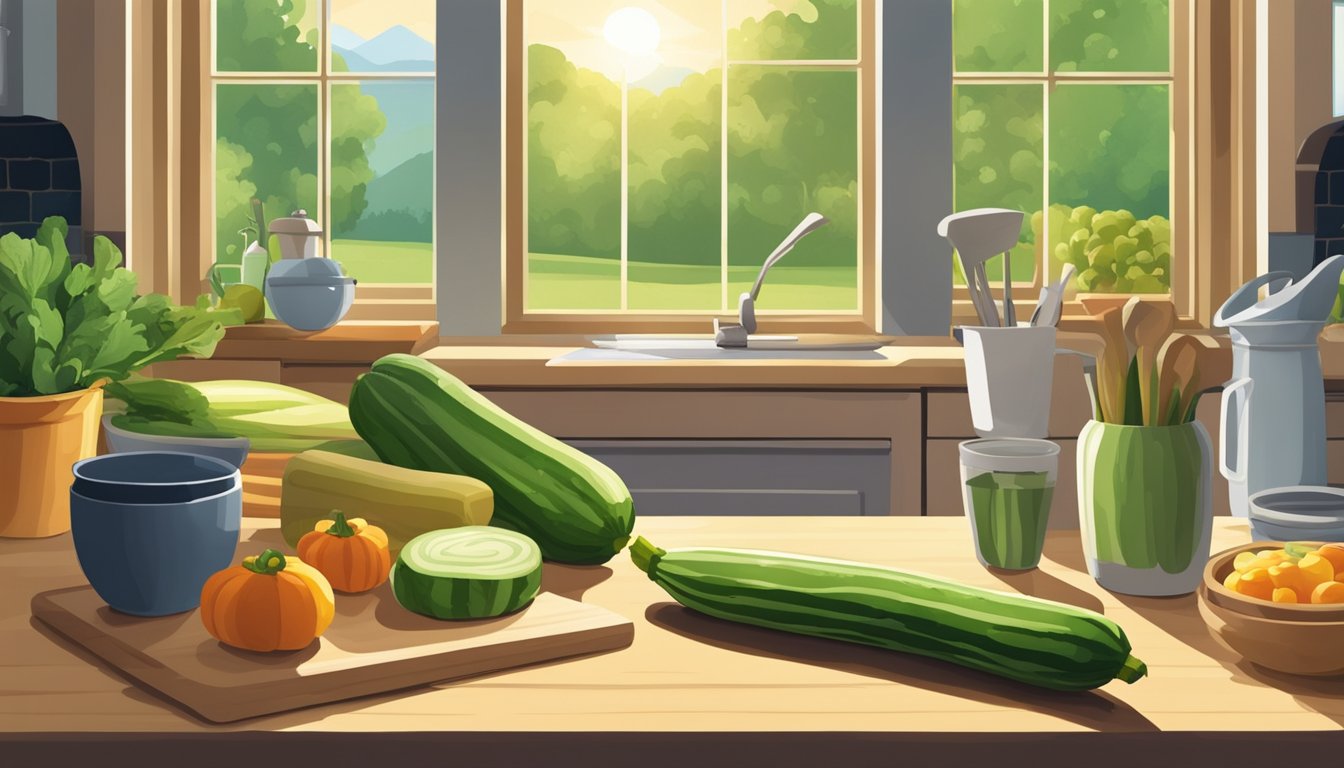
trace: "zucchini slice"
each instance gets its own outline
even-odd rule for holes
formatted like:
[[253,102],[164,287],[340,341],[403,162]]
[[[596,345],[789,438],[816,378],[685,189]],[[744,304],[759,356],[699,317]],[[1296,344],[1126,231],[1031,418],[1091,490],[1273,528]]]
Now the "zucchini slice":
[[542,571],[541,553],[536,543],[523,534],[486,526],[467,526],[426,532],[410,540],[401,551],[392,569],[390,578],[394,596],[401,605],[411,611],[438,619],[453,620],[492,618],[520,610],[534,599],[539,590]]

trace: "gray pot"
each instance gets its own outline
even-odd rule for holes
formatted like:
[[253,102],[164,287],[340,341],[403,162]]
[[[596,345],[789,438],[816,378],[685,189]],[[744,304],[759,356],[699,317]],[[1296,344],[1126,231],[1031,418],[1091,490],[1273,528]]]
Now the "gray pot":
[[284,260],[273,265],[266,280],[266,296],[272,311],[278,319],[297,330],[306,331],[319,331],[334,326],[347,314],[354,300],[356,280],[343,274],[338,263],[324,258]]

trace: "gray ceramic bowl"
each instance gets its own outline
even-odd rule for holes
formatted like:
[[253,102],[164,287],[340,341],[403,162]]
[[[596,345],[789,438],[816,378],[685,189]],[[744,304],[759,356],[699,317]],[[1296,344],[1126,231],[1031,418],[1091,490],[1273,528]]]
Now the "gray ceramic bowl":
[[1344,490],[1325,486],[1292,486],[1264,490],[1249,497],[1249,517],[1253,537],[1257,540],[1288,541],[1313,541],[1344,542]]
[[230,438],[202,438],[153,435],[133,432],[115,426],[112,421],[116,413],[103,416],[102,425],[110,453],[122,453],[156,451],[198,454],[220,459],[236,467],[241,467],[246,460],[250,449],[250,441],[246,437]]
[[237,469],[219,459],[178,453],[129,453],[99,456],[75,464],[76,476],[87,493],[103,496],[99,499],[73,489],[70,493],[72,536],[81,569],[99,596],[114,610],[138,616],[160,616],[192,610],[199,605],[201,590],[210,575],[232,564],[239,538],[242,502],[241,477]]
[[283,260],[272,267],[266,279],[266,297],[272,311],[278,319],[297,330],[308,331],[319,331],[333,326],[345,316],[353,303],[356,280],[343,274],[338,263],[328,259],[313,258],[297,260]]

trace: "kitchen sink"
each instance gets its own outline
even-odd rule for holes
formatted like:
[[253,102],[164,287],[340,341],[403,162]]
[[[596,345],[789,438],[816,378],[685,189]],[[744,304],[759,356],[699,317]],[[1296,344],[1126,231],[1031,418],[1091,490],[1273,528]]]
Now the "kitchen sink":
[[573,362],[662,360],[750,360],[757,359],[880,360],[885,359],[878,349],[892,341],[884,338],[813,335],[802,339],[795,336],[752,336],[746,348],[725,348],[717,346],[715,339],[704,336],[677,336],[658,334],[622,334],[593,339],[594,348],[584,348],[551,360],[549,365]]

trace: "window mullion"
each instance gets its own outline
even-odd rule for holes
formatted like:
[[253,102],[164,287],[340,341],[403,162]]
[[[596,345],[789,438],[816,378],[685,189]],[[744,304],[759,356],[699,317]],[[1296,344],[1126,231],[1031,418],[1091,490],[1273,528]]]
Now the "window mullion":
[[320,0],[319,64],[318,103],[318,203],[321,219],[323,254],[330,258],[333,254],[332,245],[331,192],[330,187],[331,173],[330,164],[331,118],[329,106],[331,102],[330,61],[331,52],[330,35],[330,0]]
[[720,312],[728,313],[728,204],[728,169],[729,151],[728,144],[729,66],[727,41],[728,31],[728,0],[721,0],[721,112],[720,116],[721,160],[720,174],[721,242],[720,256],[721,301]]

